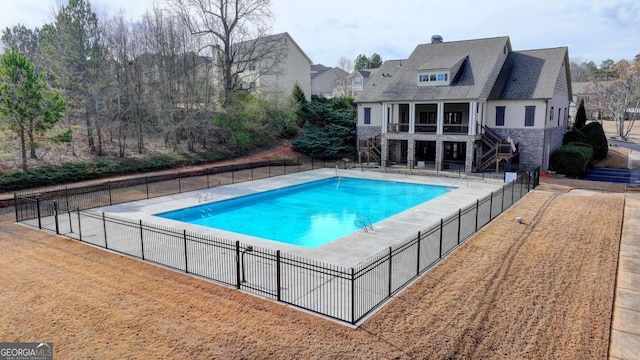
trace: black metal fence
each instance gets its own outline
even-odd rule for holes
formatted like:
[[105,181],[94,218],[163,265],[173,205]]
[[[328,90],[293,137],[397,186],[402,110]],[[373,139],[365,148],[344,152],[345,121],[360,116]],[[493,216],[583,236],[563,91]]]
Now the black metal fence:
[[[125,187],[115,186],[90,192],[85,188],[64,189],[50,194],[16,194],[16,217],[18,221],[114,251],[232,286],[277,301],[285,303],[342,321],[355,324],[408,284],[430,268],[459,245],[539,184],[539,170],[520,173],[514,182],[506,184],[500,189],[441,220],[436,224],[399,243],[353,267],[337,266],[235,241],[114,216],[83,209],[88,194],[95,194],[96,204],[110,204],[130,198],[119,196]],[[133,184],[134,193],[144,193],[149,181],[142,184]]]

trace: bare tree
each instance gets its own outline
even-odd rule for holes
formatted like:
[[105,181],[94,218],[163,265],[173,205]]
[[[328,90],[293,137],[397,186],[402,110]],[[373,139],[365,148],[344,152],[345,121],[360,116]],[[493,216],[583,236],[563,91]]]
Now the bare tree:
[[271,23],[270,0],[168,0],[169,5],[193,35],[204,37],[206,45],[210,48],[215,66],[219,67],[222,92],[222,107],[228,110],[234,101],[235,95],[255,83],[255,79],[263,75],[278,71],[279,60],[283,55],[280,41],[276,38],[267,36]]
[[[598,106],[611,114],[616,123],[617,134],[622,138],[626,138],[631,130],[637,117],[640,106],[640,65],[630,65],[627,61],[621,61],[616,66],[616,70],[619,76],[618,78],[607,83],[595,82],[594,87],[596,96],[595,100]],[[629,124],[625,125],[625,120],[629,120]]]
[[354,68],[354,64],[353,60],[343,56],[339,58],[337,66],[340,69],[344,72],[339,72],[339,76],[336,80],[336,93],[340,96],[346,96],[349,82],[349,77]]

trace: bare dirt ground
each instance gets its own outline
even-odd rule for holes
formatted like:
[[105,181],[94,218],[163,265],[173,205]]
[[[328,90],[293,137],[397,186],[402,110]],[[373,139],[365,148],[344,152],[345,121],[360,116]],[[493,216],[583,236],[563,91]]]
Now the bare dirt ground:
[[[485,228],[356,329],[203,280],[12,223],[12,212],[6,209],[0,225],[0,341],[53,341],[57,359],[95,358],[312,359],[478,359],[605,358],[607,354],[624,199],[621,194],[572,190],[576,185],[551,185],[543,184]],[[524,217],[524,225],[513,220],[516,216]]]

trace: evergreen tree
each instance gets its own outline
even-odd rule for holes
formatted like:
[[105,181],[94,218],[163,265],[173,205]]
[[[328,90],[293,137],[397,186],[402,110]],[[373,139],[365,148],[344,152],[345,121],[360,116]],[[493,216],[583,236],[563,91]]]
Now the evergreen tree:
[[378,68],[383,65],[381,64],[383,63],[382,59],[380,55],[376,53],[375,53],[371,56],[369,66],[370,69]]
[[[0,58],[0,113],[3,123],[19,137],[21,144],[22,169],[27,172],[27,138],[32,144],[34,132],[42,133],[51,128],[62,116],[66,107],[64,100],[58,93],[49,90],[43,74],[36,73],[32,61],[26,56],[19,53],[17,49],[13,48]],[[34,152],[31,157],[36,157]]]
[[360,70],[369,68],[369,62],[370,62],[366,55],[362,54],[361,54],[357,56],[355,61],[354,70],[358,71]]
[[586,113],[584,104],[584,100],[582,97],[579,102],[579,103],[574,124],[574,129],[579,129],[583,128],[586,124]]

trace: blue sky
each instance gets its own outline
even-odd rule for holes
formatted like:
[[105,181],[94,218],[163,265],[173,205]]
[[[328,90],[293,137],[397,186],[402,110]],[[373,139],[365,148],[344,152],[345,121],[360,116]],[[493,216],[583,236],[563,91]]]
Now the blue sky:
[[[570,58],[585,61],[593,60],[598,65],[605,59],[631,59],[640,52],[640,0],[515,0],[510,2],[493,0],[476,1],[468,0],[415,0],[381,1],[327,0],[320,2],[297,0],[272,0],[273,33],[289,32],[314,63],[335,66],[341,56],[353,59],[359,54],[381,54],[383,61],[408,57],[417,44],[429,42],[432,35],[441,34],[445,41],[452,41],[509,35],[514,50],[523,50],[564,46],[568,46]],[[54,0],[20,0],[4,3],[0,18],[0,28],[21,23],[32,28],[52,21],[52,11],[58,2]],[[92,5],[102,13],[113,13],[122,8],[131,19],[138,19],[154,0],[93,0]]]

